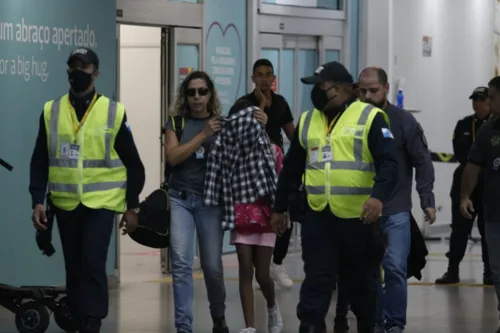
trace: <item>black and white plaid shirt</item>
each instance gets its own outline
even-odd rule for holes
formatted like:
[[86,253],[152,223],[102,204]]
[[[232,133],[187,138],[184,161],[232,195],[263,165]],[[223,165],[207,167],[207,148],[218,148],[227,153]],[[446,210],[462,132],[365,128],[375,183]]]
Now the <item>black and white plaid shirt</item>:
[[254,116],[255,107],[248,107],[223,120],[222,130],[212,147],[207,160],[207,171],[205,180],[204,201],[206,205],[218,205],[223,204],[223,215],[222,224],[223,230],[232,230],[235,226],[235,220],[234,203],[252,203],[260,199],[267,199],[273,205],[277,179],[271,144],[263,126],[258,123]]

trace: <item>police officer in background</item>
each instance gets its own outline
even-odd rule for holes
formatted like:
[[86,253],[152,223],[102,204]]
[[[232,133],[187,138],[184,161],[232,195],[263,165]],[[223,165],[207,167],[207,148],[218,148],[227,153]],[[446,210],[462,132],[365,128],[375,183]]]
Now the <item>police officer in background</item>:
[[[500,183],[500,121],[498,117],[500,116],[500,77],[498,76],[488,82],[488,98],[492,116],[492,120],[486,123],[478,134],[468,156],[467,163],[464,168],[461,186],[461,199],[460,210],[466,219],[472,220],[475,213],[479,208],[473,201],[473,196],[475,191],[483,191],[484,195],[485,237],[489,252],[489,262],[491,266],[491,276],[495,289],[498,305],[498,309],[500,312],[500,207],[499,203]],[[480,185],[478,181],[482,174],[484,178],[484,183]],[[500,333],[500,327],[495,332]]]
[[68,78],[71,88],[68,94],[46,103],[41,116],[38,135],[30,164],[30,190],[33,207],[33,224],[39,230],[46,230],[48,221],[44,204],[45,195],[48,187],[50,204],[54,208],[61,240],[66,270],[66,284],[70,310],[78,320],[80,333],[100,333],[101,321],[108,313],[108,288],[106,266],[108,250],[115,221],[116,214],[123,213],[123,221],[129,223],[128,229],[137,224],[137,208],[139,204],[139,195],[144,185],[145,172],[127,122],[124,106],[96,92],[94,82],[99,73],[99,59],[91,49],[77,48],[68,58]]
[[300,321],[300,332],[326,332],[325,321],[340,265],[347,279],[352,308],[358,320],[358,333],[373,333],[375,325],[377,294],[377,280],[375,274],[381,260],[373,255],[379,247],[373,236],[373,223],[379,219],[383,208],[383,203],[396,186],[398,165],[393,137],[388,125],[387,115],[377,107],[357,101],[353,95],[353,78],[342,64],[333,61],[319,67],[314,75],[301,79],[304,84],[315,84],[310,95],[315,109],[303,113],[287,154],[279,178],[274,209],[271,222],[278,234],[286,230],[285,212],[288,206],[288,198],[295,184],[300,183],[303,176],[307,197],[306,211],[301,230],[302,250],[305,278],[301,288],[297,314]]
[[488,95],[488,87],[477,87],[472,93],[469,98],[472,102],[474,114],[465,117],[457,122],[454,132],[453,141],[454,154],[460,164],[456,169],[453,176],[453,181],[450,195],[452,203],[452,221],[451,226],[452,230],[450,238],[449,250],[446,255],[449,261],[447,272],[440,278],[436,279],[436,284],[454,284],[460,282],[459,271],[459,266],[465,254],[473,225],[474,220],[477,218],[478,229],[481,236],[482,259],[484,266],[483,283],[487,285],[492,285],[491,273],[489,265],[489,258],[484,233],[483,199],[482,190],[484,186],[484,174],[480,175],[475,191],[471,194],[471,199],[474,203],[475,211],[470,218],[465,218],[460,212],[460,198],[462,173],[467,162],[467,157],[480,129],[491,117],[487,99]]

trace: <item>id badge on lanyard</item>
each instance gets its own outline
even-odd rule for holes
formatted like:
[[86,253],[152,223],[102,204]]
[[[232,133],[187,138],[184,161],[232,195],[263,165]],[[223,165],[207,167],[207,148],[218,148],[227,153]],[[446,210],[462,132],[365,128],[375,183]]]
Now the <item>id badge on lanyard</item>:
[[80,155],[80,145],[67,142],[63,142],[61,143],[60,152],[60,156],[63,158],[78,160]]
[[332,147],[328,144],[322,148],[322,161],[325,162],[330,162],[333,160],[333,156],[331,148]]
[[79,132],[82,128],[89,114],[93,108],[96,102],[97,98],[97,94],[95,94],[91,101],[85,113],[80,122],[79,123],[76,116],[76,112],[68,98],[69,107],[73,123],[73,128],[75,136],[75,142],[72,143],[68,142],[62,142],[60,149],[61,149],[60,153],[61,157],[76,160],[78,160],[80,156],[80,145],[76,143],[76,138]]

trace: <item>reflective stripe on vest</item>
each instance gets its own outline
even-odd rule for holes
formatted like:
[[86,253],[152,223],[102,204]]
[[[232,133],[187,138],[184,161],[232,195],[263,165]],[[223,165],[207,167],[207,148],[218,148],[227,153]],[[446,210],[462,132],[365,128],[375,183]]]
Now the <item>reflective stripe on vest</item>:
[[[375,172],[375,165],[372,163],[363,162],[363,141],[362,137],[363,133],[356,133],[354,138],[354,153],[353,151],[354,161],[341,161],[319,162],[309,163],[305,168],[309,170],[325,170],[325,164],[329,162],[331,170],[353,170],[360,171]],[[335,195],[369,195],[373,192],[373,187],[350,187],[332,186],[330,189],[330,194]],[[308,147],[307,143],[308,137],[308,133],[314,111],[311,111],[306,114],[301,132],[301,139],[304,147]],[[365,126],[369,116],[374,107],[371,105],[367,105],[363,110],[358,120],[358,126]],[[318,195],[325,194],[325,186],[305,186],[307,193]]]
[[[61,158],[57,158],[59,134],[58,131],[58,125],[60,110],[61,98],[52,103],[51,110],[51,114],[49,127],[50,133],[49,156],[49,167],[74,168],[78,168],[78,164],[79,160],[75,159]],[[116,168],[123,167],[123,162],[119,159],[111,159],[111,155],[113,134],[108,132],[105,135],[105,158],[102,160],[82,160],[83,168]],[[126,181],[118,182],[103,182],[88,184],[83,184],[83,191],[84,193],[116,189],[126,189]],[[48,187],[49,191],[72,193],[78,193],[78,184],[66,184],[49,182]],[[107,128],[114,128],[117,114],[117,102],[110,100],[107,119]]]

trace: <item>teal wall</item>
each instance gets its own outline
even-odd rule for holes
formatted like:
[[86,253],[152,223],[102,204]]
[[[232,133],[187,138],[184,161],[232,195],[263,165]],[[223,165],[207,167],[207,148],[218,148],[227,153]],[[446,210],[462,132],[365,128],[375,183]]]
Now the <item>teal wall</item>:
[[[204,68],[214,81],[224,109],[224,113],[227,114],[231,106],[239,96],[246,94],[247,90],[246,84],[247,80],[246,62],[247,48],[246,38],[247,19],[246,0],[210,0],[205,2],[204,17],[204,37],[205,41]],[[229,244],[229,232],[225,233],[223,252],[227,253],[234,252],[234,247]]]
[[[0,157],[13,164],[14,170],[10,172],[0,168],[0,207],[1,211],[0,256],[0,282],[17,285],[26,284],[51,284],[58,285],[64,283],[64,267],[59,238],[56,229],[53,236],[56,253],[51,259],[43,256],[36,246],[31,218],[31,200],[28,192],[29,176],[29,163],[38,129],[39,119],[44,102],[66,93],[68,86],[66,72],[66,60],[71,50],[80,45],[93,47],[99,55],[101,63],[100,75],[97,82],[97,87],[100,93],[110,96],[115,96],[116,30],[115,26],[116,4],[115,0],[42,0],[0,0],[0,127]],[[108,273],[113,275],[115,263],[115,245],[111,244],[108,265]],[[72,38],[75,32],[79,35],[76,39]]]
[[205,2],[204,14],[205,52],[204,59],[205,63],[204,67],[214,80],[222,103],[224,107],[224,112],[227,114],[231,106],[238,97],[246,93],[246,84],[247,80],[246,65],[246,29],[247,25],[246,4],[246,0],[211,0]]

